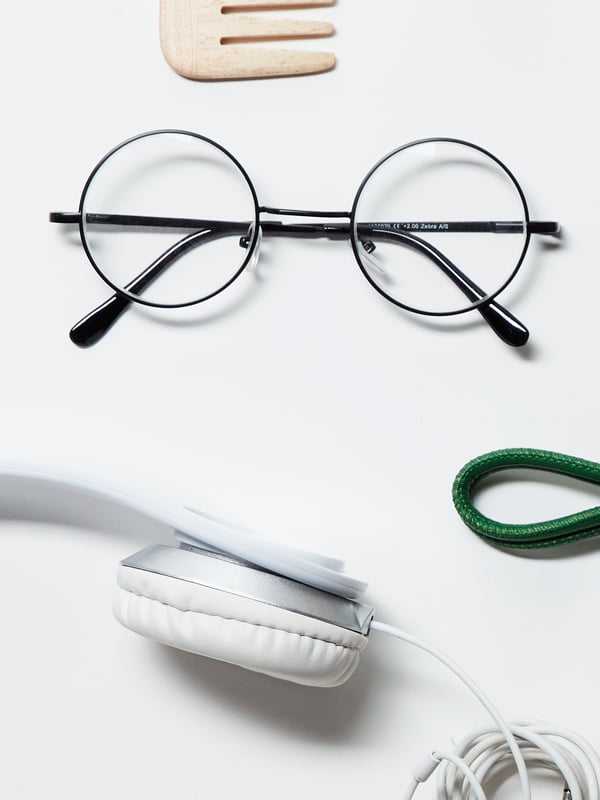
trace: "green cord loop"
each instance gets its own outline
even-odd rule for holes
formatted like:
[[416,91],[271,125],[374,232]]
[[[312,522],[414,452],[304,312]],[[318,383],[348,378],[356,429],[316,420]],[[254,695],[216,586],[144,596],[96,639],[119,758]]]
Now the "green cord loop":
[[497,471],[524,468],[556,473],[600,485],[600,464],[590,461],[549,451],[523,448],[510,448],[491,452],[480,456],[467,463],[458,474],[454,482],[452,494],[456,510],[466,525],[479,535],[497,545],[510,548],[542,548],[582,540],[600,534],[600,506],[566,516],[532,524],[508,524],[495,521],[485,516],[475,509],[472,502],[472,494],[477,483],[485,476]]

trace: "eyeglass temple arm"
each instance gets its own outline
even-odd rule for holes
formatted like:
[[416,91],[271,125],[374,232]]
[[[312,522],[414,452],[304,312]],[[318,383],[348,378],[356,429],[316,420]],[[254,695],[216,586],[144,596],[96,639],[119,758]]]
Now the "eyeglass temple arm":
[[[402,243],[417,250],[434,261],[471,302],[476,302],[486,297],[486,293],[440,251],[428,242],[406,232],[382,230],[376,230],[365,231],[372,239],[391,240],[400,239]],[[478,305],[476,309],[500,339],[510,346],[519,347],[525,345],[529,337],[529,331],[520,321],[505,308],[494,300]]]
[[542,221],[529,221],[528,225],[528,229],[531,234],[549,235],[551,236],[560,237],[561,233],[561,227],[558,222]]
[[[126,295],[117,292],[89,313],[73,326],[69,334],[71,341],[78,346],[83,347],[91,346],[100,340],[134,301]],[[162,254],[140,274],[123,288],[134,294],[139,294],[157,278],[173,261],[201,244],[220,238],[225,234],[221,231],[201,230],[191,234],[178,242]]]
[[[482,232],[504,234],[523,232],[523,222],[515,221],[467,221],[442,223],[435,221],[404,222],[398,221],[387,221],[380,223],[362,223],[377,229],[386,229],[393,231],[450,233],[463,232]],[[206,228],[231,231],[232,222],[227,221],[141,215],[95,213],[86,215],[88,224],[111,225],[127,227],[153,227],[191,229]],[[319,236],[319,231],[336,230],[345,233],[349,231],[348,224],[292,225],[281,226],[281,235],[301,237]],[[528,221],[527,226],[528,233],[553,236],[560,236],[561,225],[554,221]],[[67,224],[77,224],[81,222],[81,212],[50,212],[49,222]],[[320,216],[340,216],[349,217],[350,213],[324,213]],[[261,225],[281,225],[275,222],[263,223]],[[304,212],[305,217],[312,215],[316,212]],[[294,212],[297,216],[303,216],[302,212]],[[303,228],[307,233],[302,233]]]
[[[401,230],[383,229],[375,223],[362,223],[357,226],[357,233],[361,239],[397,241],[420,252],[431,260],[446,274],[471,302],[481,301],[488,295],[438,249],[414,234]],[[529,337],[529,331],[520,321],[505,308],[494,300],[477,305],[477,310],[497,336],[508,345],[518,347],[525,345]],[[262,228],[265,235],[283,236],[288,235],[310,237],[326,236],[333,239],[348,238],[350,234],[349,225],[281,225],[281,223],[263,223]],[[496,232],[517,232],[517,225],[523,231],[523,223],[509,222],[462,222],[446,224],[459,226],[463,231],[480,231],[490,232],[492,226],[498,226]],[[535,223],[540,231],[555,236],[560,229],[559,223],[549,222]],[[389,225],[403,223],[382,223]]]

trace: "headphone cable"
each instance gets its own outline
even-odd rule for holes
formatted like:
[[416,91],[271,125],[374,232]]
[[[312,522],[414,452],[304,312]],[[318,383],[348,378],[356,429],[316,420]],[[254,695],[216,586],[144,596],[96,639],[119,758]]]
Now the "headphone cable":
[[454,797],[469,798],[470,790],[478,800],[486,800],[485,784],[512,760],[516,766],[520,781],[523,800],[532,800],[528,767],[540,767],[558,773],[565,782],[564,800],[600,800],[600,758],[592,746],[582,737],[568,729],[538,722],[507,723],[488,697],[463,669],[435,647],[397,628],[374,620],[370,628],[412,645],[430,654],[452,671],[467,687],[486,709],[496,724],[496,728],[481,728],[464,737],[452,750],[435,750],[414,768],[410,782],[404,795],[404,800],[412,800],[420,783],[425,783],[438,769],[435,800],[450,800]]

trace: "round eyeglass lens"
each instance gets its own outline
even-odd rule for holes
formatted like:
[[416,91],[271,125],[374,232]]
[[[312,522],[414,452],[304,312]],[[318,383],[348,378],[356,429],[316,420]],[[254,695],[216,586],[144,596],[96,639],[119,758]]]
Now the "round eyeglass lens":
[[493,156],[467,143],[444,140],[429,140],[405,146],[390,154],[372,169],[359,190],[353,210],[353,246],[361,268],[372,285],[392,302],[416,312],[428,314],[454,314],[469,310],[497,293],[511,280],[520,265],[528,244],[526,205],[517,183],[508,171]]
[[[249,260],[258,230],[256,198],[248,178],[234,159],[216,144],[197,135],[183,132],[162,131],[143,135],[119,146],[100,162],[88,180],[81,201],[83,242],[92,264],[108,284],[140,303],[163,307],[187,305],[207,299],[226,287],[241,271]],[[241,240],[250,243],[251,247],[241,247]]]

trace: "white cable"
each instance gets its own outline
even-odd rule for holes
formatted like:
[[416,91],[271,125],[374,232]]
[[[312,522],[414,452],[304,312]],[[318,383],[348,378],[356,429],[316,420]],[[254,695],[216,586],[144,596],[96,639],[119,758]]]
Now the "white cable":
[[415,646],[427,652],[449,668],[471,691],[483,705],[493,719],[504,736],[508,746],[514,758],[520,778],[523,797],[523,800],[531,800],[531,794],[527,768],[515,738],[511,731],[509,726],[489,699],[465,671],[450,659],[434,647],[401,630],[386,624],[373,621],[371,625],[371,630],[378,630]]
[[433,754],[440,762],[442,766],[447,765],[451,766],[463,773],[463,796],[467,796],[466,784],[469,784],[473,790],[478,800],[486,800],[486,796],[482,786],[474,772],[464,760],[451,751],[437,751]]
[[434,647],[397,628],[373,620],[371,628],[413,645],[432,655],[451,670],[472,692],[484,706],[496,724],[497,728],[484,727],[476,730],[461,740],[452,751],[436,750],[412,770],[413,774],[403,800],[412,800],[419,784],[424,782],[437,770],[435,800],[452,800],[457,797],[468,798],[471,790],[477,800],[486,800],[485,788],[501,768],[512,762],[517,766],[524,800],[531,800],[528,768],[535,767],[551,771],[561,776],[573,800],[600,800],[600,756],[583,737],[567,729],[540,722],[522,722],[509,725],[503,718],[489,699],[471,678],[455,663]]

